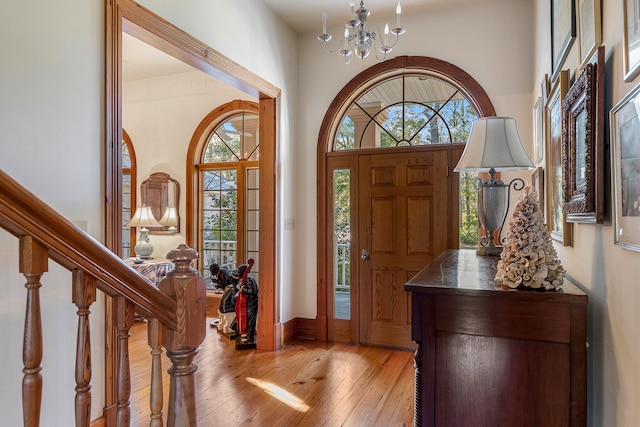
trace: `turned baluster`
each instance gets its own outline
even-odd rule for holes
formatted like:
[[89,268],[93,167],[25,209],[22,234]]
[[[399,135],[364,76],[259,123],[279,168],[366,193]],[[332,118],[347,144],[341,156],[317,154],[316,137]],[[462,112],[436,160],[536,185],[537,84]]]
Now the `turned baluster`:
[[19,239],[20,249],[19,270],[27,279],[25,286],[27,290],[26,308],[23,345],[23,353],[24,375],[22,384],[23,422],[25,427],[35,427],[39,426],[42,393],[42,382],[41,365],[43,352],[42,331],[41,310],[39,289],[41,285],[40,281],[42,274],[48,270],[48,258],[47,249],[30,236],[24,236]]
[[92,372],[91,359],[90,328],[89,317],[91,304],[96,301],[96,286],[95,279],[80,270],[74,270],[72,274],[72,301],[77,307],[78,323],[76,353],[76,366],[75,373],[76,385],[75,410],[76,426],[90,426],[91,395],[91,380]]
[[147,329],[148,333],[148,342],[151,349],[152,360],[151,371],[150,402],[150,427],[161,427],[164,425],[162,416],[163,396],[162,373],[162,363],[161,359],[163,342],[160,325],[158,319],[148,319]]
[[115,298],[116,317],[115,321],[117,330],[118,356],[116,378],[116,392],[117,396],[116,423],[116,427],[128,427],[130,424],[130,394],[131,390],[129,353],[128,342],[130,335],[129,331],[135,320],[135,305],[121,296]]
[[168,405],[167,426],[172,427],[180,426],[189,427],[196,426],[195,385],[195,373],[197,366],[192,362],[198,351],[198,347],[204,340],[206,333],[206,293],[204,279],[191,267],[191,263],[197,258],[197,252],[183,244],[176,249],[169,252],[166,257],[174,263],[174,269],[160,282],[159,287],[161,291],[175,300],[177,304],[176,313],[178,326],[176,330],[164,327],[165,348],[172,365],[168,370],[170,377],[170,388]]

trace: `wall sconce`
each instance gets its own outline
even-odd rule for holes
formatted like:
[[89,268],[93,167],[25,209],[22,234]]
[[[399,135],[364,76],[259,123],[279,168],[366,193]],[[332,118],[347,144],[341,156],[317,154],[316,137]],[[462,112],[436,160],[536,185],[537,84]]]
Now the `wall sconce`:
[[126,226],[139,228],[140,236],[134,248],[134,251],[139,259],[149,259],[154,250],[149,240],[147,227],[163,227],[154,217],[150,206],[143,206],[137,208],[134,215],[126,225]]
[[511,186],[517,191],[524,189],[524,180],[515,177],[508,185],[494,176],[497,171],[531,170],[535,167],[523,147],[518,134],[515,119],[510,117],[486,117],[478,119],[473,122],[469,138],[462,155],[454,171],[485,172],[490,173],[490,178],[484,181],[477,177],[476,184],[478,191],[478,216],[480,223],[485,228],[485,235],[480,238],[477,254],[482,255],[499,255],[502,250],[500,236],[509,208]]

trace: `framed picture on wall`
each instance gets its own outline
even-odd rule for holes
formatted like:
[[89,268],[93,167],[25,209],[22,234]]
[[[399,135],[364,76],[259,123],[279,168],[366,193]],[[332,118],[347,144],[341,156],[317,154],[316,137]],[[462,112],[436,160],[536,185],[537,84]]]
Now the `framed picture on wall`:
[[541,83],[541,90],[543,105],[546,104],[550,91],[551,87],[549,75],[545,74]]
[[637,75],[640,70],[640,0],[624,0],[623,52],[623,58],[624,80],[627,82],[632,81]]
[[541,212],[545,212],[544,207],[545,209],[544,188],[544,167],[537,167],[532,174],[532,189],[537,193],[538,197],[538,201]]
[[576,0],[576,19],[578,23],[579,45],[580,69],[584,68],[587,62],[602,42],[602,30],[601,17],[600,0]]
[[563,175],[562,179],[563,201],[563,211],[568,222],[593,223],[602,223],[604,219],[604,76],[604,48],[600,47],[580,73],[564,98],[562,105],[562,153]]
[[569,70],[562,70],[555,81],[545,108],[546,138],[547,142],[545,159],[547,175],[546,184],[546,222],[552,238],[567,246],[572,246],[572,224],[567,222],[562,209],[562,169],[562,102],[568,90],[569,82]]
[[551,80],[555,81],[559,74],[563,64],[576,37],[576,29],[575,6],[574,0],[551,0],[551,24],[552,76]]
[[613,196],[613,217],[614,243],[619,246],[636,251],[640,251],[640,113],[637,107],[640,103],[640,85],[638,85],[610,111],[612,174],[614,195]]
[[544,157],[544,108],[542,96],[537,98],[537,99],[533,109],[534,117],[534,132],[535,154],[535,159],[534,163],[537,164],[543,161]]

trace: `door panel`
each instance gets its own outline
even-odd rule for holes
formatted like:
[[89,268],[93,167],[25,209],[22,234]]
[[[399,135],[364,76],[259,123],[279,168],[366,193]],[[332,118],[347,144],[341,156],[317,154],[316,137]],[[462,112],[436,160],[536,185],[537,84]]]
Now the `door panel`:
[[451,224],[455,216],[449,214],[448,152],[444,150],[423,152],[391,154],[385,153],[359,156],[358,211],[359,233],[359,253],[366,249],[369,254],[368,258],[359,260],[360,343],[410,348],[415,346],[410,338],[410,322],[411,318],[410,295],[404,291],[404,284],[441,252],[447,248],[448,235],[456,224]]

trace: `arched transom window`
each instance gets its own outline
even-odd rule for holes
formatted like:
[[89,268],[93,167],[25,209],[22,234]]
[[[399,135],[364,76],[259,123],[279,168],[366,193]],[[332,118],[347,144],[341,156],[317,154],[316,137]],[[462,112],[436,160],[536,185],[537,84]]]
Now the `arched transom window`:
[[388,78],[371,86],[355,99],[346,110],[334,138],[332,151],[455,143],[465,143],[472,122],[479,116],[472,102],[455,86],[440,76],[414,73],[407,73]]
[[258,126],[258,114],[241,112],[234,115],[217,125],[210,135],[203,154],[202,163],[252,161],[256,161],[259,159]]

